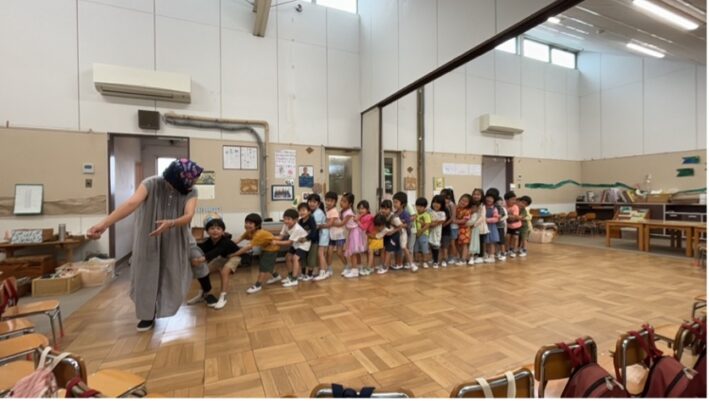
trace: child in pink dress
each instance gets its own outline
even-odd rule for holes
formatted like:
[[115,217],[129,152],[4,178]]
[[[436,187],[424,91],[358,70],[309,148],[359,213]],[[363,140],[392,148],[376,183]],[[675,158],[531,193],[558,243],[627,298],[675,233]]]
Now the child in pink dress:
[[[349,237],[353,240],[349,240],[347,253],[351,255],[351,266],[356,267],[360,276],[366,276],[371,274],[372,270],[367,267],[368,239],[367,234],[372,232],[374,228],[373,223],[374,217],[370,214],[369,207],[369,203],[365,200],[361,200],[357,206],[358,213],[354,219],[357,226],[352,229]],[[356,277],[354,273],[350,272],[352,277]]]

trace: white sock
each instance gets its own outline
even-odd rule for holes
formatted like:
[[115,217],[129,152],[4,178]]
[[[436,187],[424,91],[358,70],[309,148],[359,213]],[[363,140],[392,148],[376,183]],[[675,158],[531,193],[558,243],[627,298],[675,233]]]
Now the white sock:
[[225,292],[221,292],[220,295],[220,300],[226,299],[227,293]]

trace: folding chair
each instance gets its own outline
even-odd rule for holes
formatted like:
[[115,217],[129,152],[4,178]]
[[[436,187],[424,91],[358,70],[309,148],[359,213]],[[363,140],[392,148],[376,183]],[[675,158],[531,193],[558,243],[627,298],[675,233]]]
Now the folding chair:
[[692,308],[691,315],[691,319],[695,318],[696,313],[699,309],[706,308],[707,301],[707,297],[704,293],[703,295],[699,295],[694,298],[694,302]]
[[[415,398],[412,392],[408,390],[404,389],[398,389],[393,391],[383,390],[375,390],[371,396],[371,398]],[[311,392],[309,398],[333,398],[332,386],[328,384],[318,384]]]
[[0,320],[7,320],[35,315],[46,314],[49,318],[52,334],[53,344],[56,348],[58,344],[56,335],[55,324],[55,320],[59,320],[60,334],[63,338],[64,334],[63,325],[59,301],[55,300],[39,301],[21,305],[18,304],[19,300],[17,293],[16,281],[14,277],[10,277],[3,282],[2,287],[3,297],[9,301],[8,304]]
[[[485,381],[477,379],[473,382],[464,383],[455,387],[450,394],[450,398],[534,398],[534,379],[533,374],[529,369],[523,368],[518,369],[518,370],[494,377]],[[514,384],[515,393],[509,392],[509,387],[512,381]]]
[[[631,396],[636,396],[642,394],[645,383],[646,377],[641,378],[641,380],[629,381],[629,377],[628,368],[637,364],[647,370],[649,367],[645,364],[646,352],[638,342],[635,337],[627,333],[620,335],[617,340],[615,350],[613,354],[614,369],[618,380]],[[649,331],[645,329],[638,332],[645,341],[649,341]]]
[[[557,380],[569,378],[572,372],[572,365],[566,352],[556,345],[548,345],[540,348],[537,353],[535,358],[534,369],[535,379],[539,382],[538,393],[538,398],[545,398],[545,389],[549,380]],[[591,337],[585,337],[584,342],[591,356],[593,362],[597,362],[597,345]],[[574,351],[581,346],[575,342],[567,343],[570,349]]]

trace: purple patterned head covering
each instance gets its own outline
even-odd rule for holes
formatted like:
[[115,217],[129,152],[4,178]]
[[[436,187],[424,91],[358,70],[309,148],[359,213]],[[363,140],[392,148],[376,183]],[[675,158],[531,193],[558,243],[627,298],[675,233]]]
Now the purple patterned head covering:
[[177,190],[184,195],[190,192],[195,181],[201,174],[204,169],[194,162],[188,159],[176,159],[167,167],[163,173],[163,178]]

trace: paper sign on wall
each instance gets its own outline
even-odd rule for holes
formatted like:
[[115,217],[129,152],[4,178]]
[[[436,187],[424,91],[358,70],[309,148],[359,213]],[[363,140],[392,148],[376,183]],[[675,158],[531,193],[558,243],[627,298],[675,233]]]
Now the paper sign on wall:
[[223,169],[241,169],[241,147],[237,146],[223,146]]
[[481,176],[482,174],[482,168],[481,164],[470,164],[469,167],[469,175],[474,176]]
[[244,170],[258,170],[258,147],[241,147],[241,168]]
[[215,186],[216,180],[214,171],[203,171],[197,181],[195,182],[195,186],[197,190],[198,199],[215,199]]
[[276,152],[275,157],[275,172],[276,170],[275,178],[290,178],[295,177],[296,173],[296,150],[281,150]]
[[468,164],[446,163],[442,163],[442,169],[443,175],[471,176],[481,176],[481,164]]

